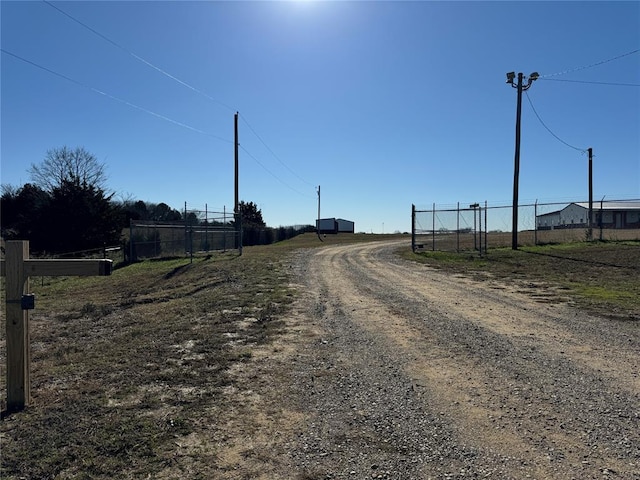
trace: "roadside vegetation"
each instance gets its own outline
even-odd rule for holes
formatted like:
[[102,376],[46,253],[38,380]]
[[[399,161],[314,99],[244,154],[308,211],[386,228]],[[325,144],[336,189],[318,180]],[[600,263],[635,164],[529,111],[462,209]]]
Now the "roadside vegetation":
[[[344,243],[397,239],[407,239],[400,255],[460,274],[553,285],[578,304],[618,318],[640,319],[640,242],[577,244],[508,250],[490,250],[487,256],[425,252],[418,254],[411,253],[409,235],[330,235],[322,237],[309,233],[268,246],[245,248],[241,257],[236,252],[195,257],[140,262],[116,269],[110,277],[70,278],[32,278],[31,290],[36,296],[36,308],[31,315],[31,369],[32,403],[25,411],[4,416],[0,424],[1,463],[0,479],[112,478],[117,471],[117,478],[212,478],[216,470],[216,450],[210,446],[225,443],[222,427],[238,409],[225,392],[234,387],[230,372],[249,361],[256,346],[268,344],[283,331],[282,316],[295,298],[288,255],[295,250]],[[0,334],[0,404],[6,408],[6,352],[4,327]],[[197,441],[202,435],[216,440],[205,445]]]
[[[77,278],[37,278],[32,280],[32,291],[36,296],[36,308],[31,315],[32,403],[24,412],[9,415],[1,421],[2,464],[0,478],[108,478],[118,471],[118,478],[153,478],[170,468],[181,445],[187,445],[192,432],[211,426],[213,435],[226,409],[224,390],[229,384],[228,370],[249,360],[254,346],[268,341],[282,327],[279,317],[292,298],[282,257],[256,248],[246,250],[243,256],[228,254],[196,258],[192,263],[184,258],[137,263],[115,270],[111,277]],[[0,382],[3,408],[6,400],[4,342],[2,337],[2,369]],[[198,462],[210,462],[213,452],[198,452]]]
[[493,278],[511,282],[518,281],[529,284],[541,290],[553,290],[560,296],[584,309],[606,316],[624,319],[640,320],[640,241],[624,241],[620,242],[581,242],[520,248],[516,251],[509,248],[489,249],[488,253],[481,256],[477,253],[460,253],[423,251],[415,254],[406,250],[401,254],[406,258],[459,274],[469,275],[481,279]]

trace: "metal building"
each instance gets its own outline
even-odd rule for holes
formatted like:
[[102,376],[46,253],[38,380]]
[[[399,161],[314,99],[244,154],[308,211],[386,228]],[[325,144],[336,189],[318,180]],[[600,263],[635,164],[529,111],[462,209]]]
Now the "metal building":
[[320,219],[316,221],[316,226],[318,233],[325,234],[350,233],[355,233],[355,222],[347,220],[338,218],[326,218],[324,219]]
[[[640,202],[636,201],[621,201],[599,202],[597,201],[593,203],[593,211],[592,226],[597,227],[621,229],[630,228],[640,228]],[[562,228],[580,228],[588,226],[588,218],[589,204],[586,202],[577,202],[568,205],[562,209],[537,216],[536,223],[539,230]]]

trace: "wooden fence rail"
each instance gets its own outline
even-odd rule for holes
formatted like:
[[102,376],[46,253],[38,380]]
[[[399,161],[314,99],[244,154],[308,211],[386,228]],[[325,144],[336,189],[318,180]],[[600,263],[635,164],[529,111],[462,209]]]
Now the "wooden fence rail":
[[29,311],[33,306],[33,297],[29,295],[29,276],[101,276],[110,275],[112,270],[112,261],[107,259],[29,259],[29,241],[7,241],[5,247],[5,260],[0,261],[0,275],[6,276],[6,348],[7,370],[7,412],[21,411],[30,401],[30,352],[29,329]]

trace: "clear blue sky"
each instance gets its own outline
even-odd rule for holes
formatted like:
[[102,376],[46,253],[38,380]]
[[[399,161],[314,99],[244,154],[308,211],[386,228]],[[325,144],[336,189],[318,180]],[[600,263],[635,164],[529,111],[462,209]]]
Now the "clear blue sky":
[[[594,148],[594,197],[640,198],[640,24],[640,2],[56,2],[52,4],[111,41],[107,41],[44,2],[1,2],[1,45],[4,50],[73,80],[69,81],[2,52],[1,61],[1,183],[20,186],[29,181],[28,166],[41,162],[49,148],[83,146],[107,165],[108,187],[119,197],[166,203],[174,208],[233,209],[233,112],[240,112],[240,199],[256,202],[270,226],[314,223],[317,213],[317,185],[321,186],[323,217],[339,217],[355,221],[357,232],[409,231],[411,206],[482,202],[509,204],[512,198],[516,104],[516,90],[505,83],[507,71],[541,74],[527,93],[540,118],[553,133],[576,148]],[[587,155],[556,140],[538,120],[525,94],[523,98],[520,185],[520,201],[586,200],[588,196]],[[158,69],[188,84],[179,83]]]

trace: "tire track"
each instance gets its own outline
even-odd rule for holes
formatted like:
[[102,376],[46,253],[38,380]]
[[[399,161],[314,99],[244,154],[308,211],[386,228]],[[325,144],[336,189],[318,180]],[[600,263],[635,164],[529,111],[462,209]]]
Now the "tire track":
[[[382,383],[389,368],[399,370],[405,384],[409,384],[416,417],[425,416],[437,425],[442,442],[422,442],[406,448],[420,461],[423,478],[445,474],[442,469],[449,467],[448,476],[460,471],[503,475],[507,478],[594,478],[615,474],[622,478],[637,478],[640,440],[635,425],[639,417],[638,384],[637,334],[623,325],[613,325],[610,335],[603,335],[602,319],[586,319],[591,328],[586,333],[568,326],[581,320],[563,308],[543,307],[523,298],[396,260],[389,253],[393,245],[372,244],[323,248],[309,259],[305,284],[313,292],[322,327],[335,339],[331,345],[343,371],[348,372],[357,364],[361,378],[373,377]],[[368,346],[367,355],[385,359],[386,369],[359,364],[353,351],[365,339]],[[335,391],[336,375],[323,376],[324,391]],[[433,464],[433,456],[419,454],[430,449],[449,452]],[[401,418],[390,396],[388,411]],[[325,400],[316,399],[318,411],[329,408]],[[375,429],[366,436],[375,445]],[[400,463],[387,458],[398,470]]]

